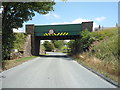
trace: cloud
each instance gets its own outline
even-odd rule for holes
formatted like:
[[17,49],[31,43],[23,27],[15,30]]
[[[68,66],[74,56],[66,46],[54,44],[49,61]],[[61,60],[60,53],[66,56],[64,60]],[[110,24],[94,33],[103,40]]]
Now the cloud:
[[21,28],[15,29],[14,27],[13,32],[18,33],[24,33],[25,31]]
[[[81,18],[77,18],[79,19],[76,19],[70,22],[55,22],[50,24],[52,25],[65,24],[78,24],[79,23],[93,21],[91,20]],[[93,22],[93,31],[96,27],[100,26],[95,22]]]
[[49,19],[54,19],[52,18],[60,19],[60,16],[58,14],[54,13],[49,13],[43,16],[47,17]]
[[53,17],[58,18],[60,18],[60,16],[54,13],[53,14],[52,13]]
[[79,23],[92,21],[93,20],[81,19],[83,18],[80,18],[73,20],[72,23]]
[[102,17],[98,17],[94,19],[97,21],[103,21],[107,18],[103,16]]
[[79,18],[77,19],[76,19],[70,22],[57,22],[51,23],[51,25],[60,24],[73,24],[85,22],[91,21],[93,20],[81,19],[83,18]]

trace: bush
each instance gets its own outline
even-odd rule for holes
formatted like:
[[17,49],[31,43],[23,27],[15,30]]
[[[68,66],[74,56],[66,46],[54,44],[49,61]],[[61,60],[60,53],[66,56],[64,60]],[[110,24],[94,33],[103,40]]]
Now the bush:
[[74,54],[78,54],[83,52],[89,49],[89,48],[91,44],[94,40],[93,36],[92,38],[91,36],[91,32],[87,31],[89,30],[86,30],[82,31],[80,35],[81,35],[81,38],[79,39],[74,40],[76,41],[70,41],[68,44],[68,45],[71,49],[71,53]]
[[23,51],[24,47],[24,45],[26,38],[27,34],[23,33],[14,33],[15,39],[13,42],[13,48],[11,49],[18,49],[19,51]]
[[65,44],[64,40],[51,40],[51,41],[56,49],[61,50],[61,49]]
[[43,44],[40,44],[40,54],[45,54],[46,52],[45,53],[45,48]]
[[[2,49],[2,59],[5,60],[9,60],[10,58],[11,50],[14,49],[18,49],[19,51],[23,51],[24,45],[24,41],[25,43],[26,37],[27,35],[24,33],[12,33],[11,35],[10,33],[10,38],[9,38],[5,39],[4,37],[4,40],[1,42],[3,42]],[[9,39],[9,41],[7,40]]]
[[54,50],[55,47],[54,47],[53,43],[49,42],[50,41],[45,41],[43,44],[45,48],[45,51],[50,51]]

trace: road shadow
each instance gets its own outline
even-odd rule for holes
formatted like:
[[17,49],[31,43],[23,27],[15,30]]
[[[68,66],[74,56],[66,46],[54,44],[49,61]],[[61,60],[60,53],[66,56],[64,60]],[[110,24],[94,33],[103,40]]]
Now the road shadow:
[[55,58],[53,57],[58,58],[68,58],[68,55],[38,55],[41,57],[52,57]]
[[40,57],[51,58],[49,57],[54,58],[62,58],[63,60],[67,60],[72,61],[73,59],[69,57],[71,56],[65,55],[39,55]]

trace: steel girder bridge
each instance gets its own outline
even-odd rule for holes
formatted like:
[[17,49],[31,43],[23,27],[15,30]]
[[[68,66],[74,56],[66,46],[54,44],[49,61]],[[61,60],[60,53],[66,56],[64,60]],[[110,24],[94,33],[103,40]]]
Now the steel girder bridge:
[[40,41],[41,40],[68,40],[75,39],[73,40],[80,38],[80,35],[81,31],[85,30],[86,29],[90,31],[91,32],[92,32],[93,24],[92,20],[91,22],[83,22],[80,24],[70,24],[54,25],[36,25],[32,24],[26,25],[26,33],[30,35],[31,37],[31,47],[30,51],[32,55],[39,55]]

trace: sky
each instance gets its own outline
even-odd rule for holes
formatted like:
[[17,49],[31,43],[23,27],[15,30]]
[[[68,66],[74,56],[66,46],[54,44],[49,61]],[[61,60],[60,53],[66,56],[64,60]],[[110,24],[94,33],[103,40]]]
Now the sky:
[[56,2],[56,5],[54,7],[54,11],[52,11],[45,15],[40,15],[42,14],[35,13],[35,16],[32,18],[33,19],[24,23],[22,28],[18,29],[21,31],[25,31],[25,25],[28,24],[42,25],[46,25],[63,24],[68,24],[79,23],[87,21],[92,21],[94,22],[93,27],[94,28],[99,26],[97,25],[100,25],[104,27],[114,27],[118,21],[118,2]]

